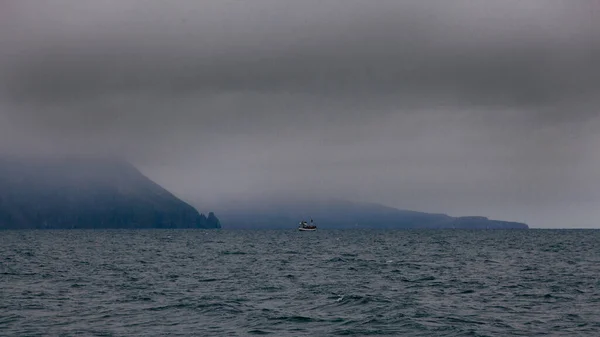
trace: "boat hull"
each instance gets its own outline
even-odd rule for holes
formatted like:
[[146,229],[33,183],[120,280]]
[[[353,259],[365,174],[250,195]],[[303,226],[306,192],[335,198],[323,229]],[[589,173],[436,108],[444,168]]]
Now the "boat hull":
[[316,228],[298,228],[299,231],[316,231]]

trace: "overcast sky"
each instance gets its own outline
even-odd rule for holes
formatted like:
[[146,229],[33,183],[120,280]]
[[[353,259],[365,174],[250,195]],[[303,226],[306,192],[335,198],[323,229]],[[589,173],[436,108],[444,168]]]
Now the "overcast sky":
[[72,1],[0,0],[0,153],[98,153],[124,155],[150,177],[182,197],[207,204],[268,193],[287,193],[377,202],[405,209],[523,221],[534,227],[600,227],[600,4],[596,1],[450,1],[258,0],[248,1],[204,0],[200,1],[118,0]]

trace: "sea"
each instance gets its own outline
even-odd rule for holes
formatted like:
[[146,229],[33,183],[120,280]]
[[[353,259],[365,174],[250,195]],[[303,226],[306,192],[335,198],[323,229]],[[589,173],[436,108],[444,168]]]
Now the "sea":
[[315,232],[300,232],[293,228],[288,230],[83,230],[0,231],[0,336],[9,336],[373,336],[600,336],[600,230],[319,230]]

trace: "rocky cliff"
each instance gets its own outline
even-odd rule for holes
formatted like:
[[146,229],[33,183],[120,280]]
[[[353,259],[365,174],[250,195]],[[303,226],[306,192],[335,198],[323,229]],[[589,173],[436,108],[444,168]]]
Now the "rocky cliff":
[[0,157],[0,229],[17,229],[36,228],[40,229],[61,228],[220,228],[220,223],[214,214],[210,213],[208,218],[198,213],[195,208],[179,199],[171,193],[155,183],[126,161],[110,158],[76,157],[28,158],[14,157]]

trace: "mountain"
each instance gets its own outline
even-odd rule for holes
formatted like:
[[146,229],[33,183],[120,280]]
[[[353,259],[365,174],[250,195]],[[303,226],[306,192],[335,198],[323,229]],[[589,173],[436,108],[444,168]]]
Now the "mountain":
[[131,164],[123,160],[112,158],[82,157],[71,156],[63,157],[24,157],[9,156],[0,158],[0,229],[53,228],[220,228],[220,223],[212,211],[208,217],[198,213],[195,208],[181,200],[145,176]]
[[232,201],[213,206],[219,213],[225,228],[295,228],[301,220],[314,219],[319,228],[378,228],[382,229],[405,228],[432,228],[483,229],[528,229],[527,225],[523,223],[493,220],[483,217],[452,217],[445,214],[436,214],[398,209],[374,203],[360,203],[343,200],[323,199],[311,200],[307,199],[275,197],[255,199]]

